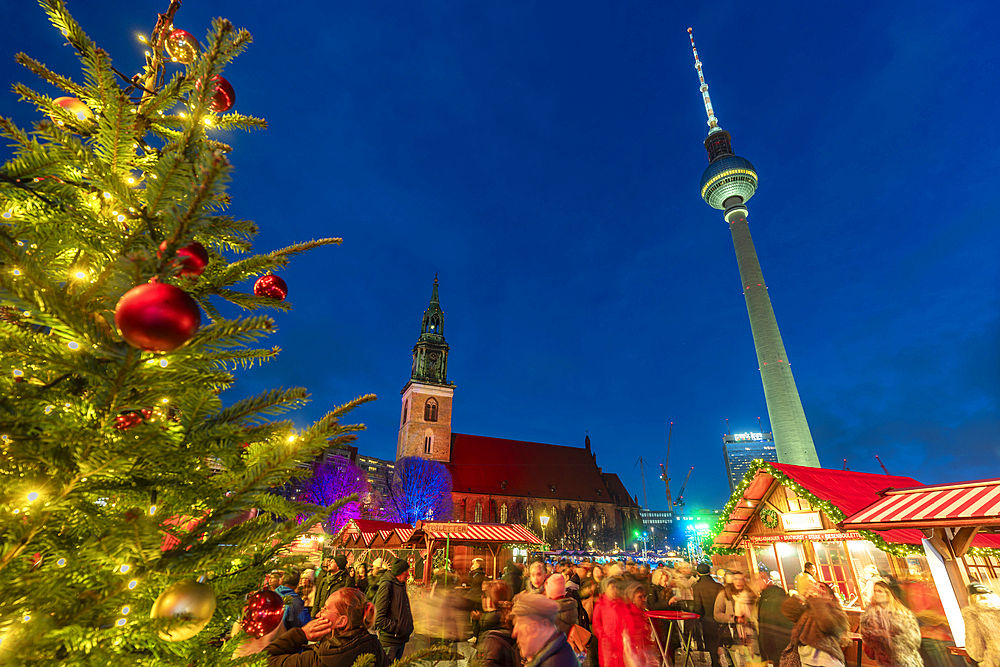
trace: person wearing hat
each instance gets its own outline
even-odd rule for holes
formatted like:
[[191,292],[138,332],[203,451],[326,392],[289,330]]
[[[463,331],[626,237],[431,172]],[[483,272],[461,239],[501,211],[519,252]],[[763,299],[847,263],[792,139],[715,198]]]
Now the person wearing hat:
[[714,616],[715,603],[720,593],[725,588],[710,576],[711,569],[708,564],[702,563],[697,566],[698,579],[690,588],[693,595],[692,606],[692,612],[699,614],[704,645],[704,649],[710,653],[712,667],[721,667],[719,653],[720,645],[720,627]]
[[379,584],[375,605],[375,627],[378,631],[379,638],[390,664],[403,656],[404,648],[414,630],[414,624],[406,587],[410,566],[406,560],[398,559],[391,566],[388,573]]
[[373,605],[377,596],[378,590],[383,579],[387,574],[385,565],[382,558],[377,558],[371,563],[371,568],[368,574],[368,579],[369,585],[366,594],[367,598]]
[[513,601],[512,611],[514,622],[513,638],[517,641],[518,648],[525,662],[524,667],[579,667],[579,662],[564,633],[560,632],[556,625],[555,620],[559,611],[559,604],[543,595],[520,595]]
[[342,553],[324,561],[324,571],[319,574],[315,586],[316,590],[312,610],[312,616],[316,617],[323,608],[330,594],[345,587],[355,587],[354,579],[347,574],[347,558]]
[[969,604],[962,612],[966,631],[965,647],[971,659],[975,660],[982,667],[1000,667],[1000,598],[990,589],[977,581],[968,586]]

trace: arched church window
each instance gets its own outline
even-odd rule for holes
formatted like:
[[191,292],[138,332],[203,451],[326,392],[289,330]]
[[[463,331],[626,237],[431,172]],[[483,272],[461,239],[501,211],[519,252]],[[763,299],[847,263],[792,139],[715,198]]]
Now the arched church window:
[[528,505],[526,509],[526,517],[527,521],[526,522],[529,527],[533,524],[534,516],[534,511],[532,506]]
[[432,332],[440,333],[439,329],[440,327],[440,320],[436,315],[431,317],[429,329]]
[[507,503],[503,503],[500,508],[500,523],[507,524],[508,514],[508,508],[506,504]]
[[556,506],[552,506],[550,513],[550,522],[554,529],[557,522],[557,510]]
[[602,509],[601,514],[601,528],[605,528],[607,524],[607,518],[606,514]]
[[405,424],[407,420],[408,412],[408,401],[403,402],[402,419],[402,424]]
[[432,397],[425,402],[425,409],[424,420],[428,422],[438,422],[438,401]]
[[478,501],[475,506],[474,522],[478,523],[482,523],[482,504]]
[[425,433],[424,444],[424,454],[431,454],[433,445],[433,432],[428,429]]

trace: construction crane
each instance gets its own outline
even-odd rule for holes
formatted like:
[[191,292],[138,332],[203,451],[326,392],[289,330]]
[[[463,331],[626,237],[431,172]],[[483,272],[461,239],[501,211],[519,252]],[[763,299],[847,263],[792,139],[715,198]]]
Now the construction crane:
[[668,469],[670,445],[672,433],[673,422],[671,422],[668,434],[668,441],[664,461],[660,464],[661,470],[661,479],[665,484],[667,507],[668,512],[673,512],[673,506],[672,497],[670,489],[670,479],[668,476]]
[[648,509],[648,501],[646,492],[646,488],[644,472],[644,467],[646,463],[642,457],[640,456],[636,462],[636,466],[639,466],[641,471],[642,487],[643,488],[644,500],[643,509]]
[[684,503],[683,496],[687,485],[694,468],[693,465],[689,471],[679,494],[677,498],[674,502],[674,507],[683,507]]
[[875,455],[875,457],[879,462],[879,463],[882,468],[882,469],[887,476],[890,475],[890,474],[886,467],[878,455]]

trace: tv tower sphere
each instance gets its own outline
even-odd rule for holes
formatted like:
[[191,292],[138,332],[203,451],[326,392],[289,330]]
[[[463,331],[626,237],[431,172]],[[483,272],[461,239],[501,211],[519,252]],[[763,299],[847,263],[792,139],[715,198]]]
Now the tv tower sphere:
[[[701,180],[701,195],[705,202],[714,208],[721,210],[726,210],[736,203],[743,204],[751,198],[757,189],[758,181],[757,174],[752,164],[744,158],[733,155],[716,158],[706,169]],[[740,197],[740,202],[729,201],[729,206],[725,203],[732,197]]]

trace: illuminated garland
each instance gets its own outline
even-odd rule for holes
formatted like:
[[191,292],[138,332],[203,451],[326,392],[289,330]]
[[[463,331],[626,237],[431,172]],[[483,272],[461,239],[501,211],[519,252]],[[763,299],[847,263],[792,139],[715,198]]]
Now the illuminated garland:
[[[763,469],[783,485],[791,489],[800,497],[808,501],[810,505],[821,510],[832,522],[839,524],[847,518],[842,510],[828,501],[820,499],[770,463],[761,459],[755,459],[732,495],[729,501],[721,513],[719,519],[702,544],[705,554],[728,555],[741,555],[746,551],[738,546],[730,547],[714,547],[714,542],[731,518],[733,511],[759,470]],[[916,554],[923,554],[922,546],[887,542],[880,534],[869,530],[858,529],[857,532],[881,550],[901,558]],[[984,557],[991,556],[1000,558],[1000,549],[980,548],[971,548],[968,554]],[[767,524],[763,516],[765,509],[761,511],[762,520]]]

